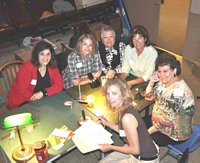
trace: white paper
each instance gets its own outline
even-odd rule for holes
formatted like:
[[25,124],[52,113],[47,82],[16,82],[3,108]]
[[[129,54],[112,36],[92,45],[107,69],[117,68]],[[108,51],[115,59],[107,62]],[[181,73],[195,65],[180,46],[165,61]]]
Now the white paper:
[[106,130],[104,128],[101,124],[97,124],[97,123],[91,120],[87,120],[89,121],[84,122],[82,126],[80,127],[74,132],[75,134],[72,138],[73,141],[79,150],[83,153],[85,153],[96,150],[100,148],[99,144],[111,144],[113,143],[113,139],[112,141],[111,137],[113,135]]
[[66,139],[69,135],[70,133],[70,131],[60,130],[62,129],[55,128],[54,130],[49,137],[54,136],[56,136],[61,137]]

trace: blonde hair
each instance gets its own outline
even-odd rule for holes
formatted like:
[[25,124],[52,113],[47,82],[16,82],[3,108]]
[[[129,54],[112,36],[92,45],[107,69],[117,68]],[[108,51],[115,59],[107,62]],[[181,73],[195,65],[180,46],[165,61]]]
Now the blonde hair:
[[91,34],[82,34],[79,38],[74,50],[76,54],[77,52],[78,55],[82,55],[81,52],[80,47],[81,49],[81,44],[83,41],[83,40],[87,39],[91,39],[92,41],[92,49],[91,53],[94,54],[98,53],[97,52],[97,44],[94,38]]
[[[122,109],[124,109],[131,105],[135,106],[134,102],[133,104],[134,97],[126,82],[127,81],[125,81],[120,78],[115,78],[111,79],[108,79],[104,86],[103,92],[106,97],[107,90],[110,86],[114,85],[118,87],[119,87],[123,100],[122,107]],[[111,109],[115,109],[111,107],[107,101],[109,108],[110,107]],[[107,98],[105,99],[107,100]]]

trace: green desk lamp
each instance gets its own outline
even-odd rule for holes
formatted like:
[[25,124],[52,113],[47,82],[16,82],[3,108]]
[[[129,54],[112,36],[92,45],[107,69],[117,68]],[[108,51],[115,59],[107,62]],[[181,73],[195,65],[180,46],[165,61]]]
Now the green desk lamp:
[[27,160],[31,159],[34,155],[35,154],[34,151],[33,145],[27,144],[23,144],[21,136],[19,127],[20,127],[34,123],[33,122],[33,118],[31,113],[24,113],[20,114],[9,116],[4,119],[4,128],[7,129],[16,128],[17,132],[20,142],[21,146],[18,146],[13,152],[12,156],[14,160],[19,161]]

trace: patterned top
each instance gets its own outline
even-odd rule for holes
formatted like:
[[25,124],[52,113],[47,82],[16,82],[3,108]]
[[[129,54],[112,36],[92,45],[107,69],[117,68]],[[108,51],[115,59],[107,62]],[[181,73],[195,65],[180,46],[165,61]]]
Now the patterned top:
[[121,71],[122,64],[123,60],[123,58],[125,47],[126,46],[123,42],[119,42],[117,40],[112,48],[106,48],[105,45],[101,42],[99,42],[99,52],[102,64],[102,70],[105,74],[106,72],[106,71],[111,69],[117,71],[115,72],[120,73]]
[[101,70],[102,65],[100,59],[99,55],[97,54],[91,54],[85,59],[83,59],[81,55],[76,54],[75,52],[71,52],[68,57],[68,66],[63,70],[62,75],[64,83],[64,88],[66,89],[71,87],[74,86],[72,82],[72,80],[79,78],[82,76],[86,75],[89,73],[96,72],[100,70]]
[[190,137],[192,133],[192,117],[194,113],[194,98],[192,93],[190,89],[184,80],[179,80],[181,81],[178,81],[166,88],[163,84],[159,82],[153,89],[155,97],[155,104],[153,108],[152,115],[152,120],[153,124],[158,130],[164,134],[168,135],[171,138],[177,141],[180,140],[184,140]]

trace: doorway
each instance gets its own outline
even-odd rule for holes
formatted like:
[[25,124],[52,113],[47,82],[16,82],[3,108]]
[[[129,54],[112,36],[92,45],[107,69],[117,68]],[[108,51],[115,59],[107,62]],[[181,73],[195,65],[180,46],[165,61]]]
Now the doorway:
[[187,24],[190,6],[190,0],[164,0],[164,2],[160,7],[160,18],[159,27],[158,40],[157,44],[161,47],[168,50],[178,54],[183,55],[183,53],[185,38],[187,28]]

